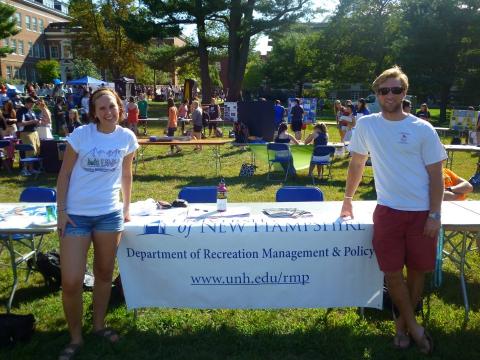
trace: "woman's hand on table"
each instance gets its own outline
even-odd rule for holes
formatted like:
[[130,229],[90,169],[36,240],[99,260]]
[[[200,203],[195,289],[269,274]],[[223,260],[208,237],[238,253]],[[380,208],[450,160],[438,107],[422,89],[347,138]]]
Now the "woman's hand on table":
[[347,218],[352,219],[354,218],[353,213],[352,199],[344,199],[340,215],[341,218]]
[[123,209],[124,222],[129,222],[131,221],[130,212],[129,214],[129,209]]

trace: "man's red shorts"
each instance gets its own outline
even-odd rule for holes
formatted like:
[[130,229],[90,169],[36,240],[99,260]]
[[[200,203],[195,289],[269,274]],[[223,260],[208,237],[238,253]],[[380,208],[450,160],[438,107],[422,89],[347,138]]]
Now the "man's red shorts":
[[409,269],[425,272],[431,271],[435,269],[436,247],[437,238],[426,237],[423,233],[425,224],[428,216],[428,211],[407,211],[397,210],[381,205],[377,205],[373,215],[374,228],[373,245],[380,269],[384,272],[394,272],[401,271],[405,264]]

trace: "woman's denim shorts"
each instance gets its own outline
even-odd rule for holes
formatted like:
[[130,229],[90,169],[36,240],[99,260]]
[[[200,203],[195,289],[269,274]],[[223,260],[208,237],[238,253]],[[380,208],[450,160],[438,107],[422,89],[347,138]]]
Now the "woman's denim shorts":
[[91,235],[92,232],[118,232],[123,231],[124,225],[123,210],[118,210],[108,214],[96,216],[88,216],[68,214],[70,218],[77,226],[74,226],[69,223],[66,224],[65,235],[74,236],[86,236]]

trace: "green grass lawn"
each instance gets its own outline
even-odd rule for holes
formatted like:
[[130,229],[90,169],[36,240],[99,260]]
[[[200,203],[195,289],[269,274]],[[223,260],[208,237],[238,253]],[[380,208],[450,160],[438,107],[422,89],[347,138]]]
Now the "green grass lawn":
[[[107,319],[109,325],[119,330],[123,337],[122,342],[113,348],[89,336],[78,359],[330,359],[423,359],[415,347],[403,352],[395,351],[390,344],[394,330],[389,313],[367,309],[363,319],[355,308],[327,309],[240,310],[144,309],[135,322],[133,314],[122,305],[110,309]],[[450,261],[444,261],[444,283],[440,289],[428,290],[428,303],[425,307],[426,325],[431,331],[436,343],[435,359],[480,359],[480,257],[472,252],[468,257],[471,267],[466,273],[471,308],[469,324],[463,329],[463,302],[460,291],[459,274]],[[166,157],[167,147],[152,147],[145,154],[145,166],[140,164],[133,185],[133,201],[151,198],[170,201],[176,198],[181,187],[188,185],[216,185],[218,181],[208,149],[195,154],[189,146],[178,156]],[[0,359],[54,359],[69,340],[61,302],[61,293],[47,290],[40,275],[35,273],[28,282],[21,281],[14,302],[12,312],[22,314],[33,313],[37,321],[36,333],[29,343],[16,345],[13,349],[0,349]],[[222,150],[222,174],[225,178],[229,191],[228,195],[231,202],[247,202],[274,201],[276,191],[282,184],[266,182],[267,165],[260,163],[252,178],[238,178],[241,163],[250,161],[250,152],[226,146]],[[20,176],[16,168],[12,174],[0,173],[0,202],[16,202],[23,187],[35,185],[55,187],[56,175],[43,173],[37,180]],[[328,200],[339,200],[343,198],[348,159],[335,161],[333,168],[333,180],[319,185]],[[476,158],[467,153],[456,153],[453,169],[462,177],[469,178],[475,171]],[[1,268],[0,273],[0,302],[6,302],[12,276],[8,268]],[[375,191],[370,178],[364,178],[355,199],[375,200]],[[92,327],[91,293],[84,293],[85,314],[84,331],[88,334]],[[295,180],[289,180],[286,185],[310,185],[311,181],[304,169]],[[44,249],[58,249],[58,239],[54,234],[46,238]],[[163,134],[164,122],[152,122],[149,126],[150,132],[157,135]],[[338,133],[334,127],[329,127],[331,140],[338,140]],[[155,105],[158,114],[165,109],[163,105]],[[480,195],[476,193],[469,197],[480,201]],[[3,253],[0,260],[4,262],[8,259]],[[160,286],[152,278],[152,286]]]

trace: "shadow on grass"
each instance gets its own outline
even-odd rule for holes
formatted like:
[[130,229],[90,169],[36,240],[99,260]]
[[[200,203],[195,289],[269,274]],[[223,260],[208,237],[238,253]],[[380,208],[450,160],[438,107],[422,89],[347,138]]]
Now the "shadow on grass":
[[[364,324],[361,320],[351,324],[335,325],[328,321],[321,321],[300,330],[282,333],[281,330],[269,327],[260,329],[253,327],[247,329],[232,326],[226,321],[200,327],[186,323],[182,324],[171,323],[171,318],[159,318],[158,322],[146,324],[141,314],[136,327],[132,318],[125,328],[120,329],[122,337],[120,342],[114,346],[101,339],[89,334],[85,336],[85,344],[76,359],[173,359],[177,360],[204,359],[362,359],[424,359],[415,346],[405,351],[394,350],[391,344],[392,334],[387,330],[379,334],[367,333],[361,330]],[[60,331],[37,331],[29,343],[19,344],[12,348],[0,350],[0,358],[5,359],[55,359],[61,350],[69,341],[67,333]],[[476,359],[479,353],[478,347],[467,344],[477,344],[480,333],[478,329],[448,333],[436,328],[430,328],[436,344],[434,358],[443,359]]]
[[[443,275],[443,279],[442,286],[438,289],[433,290],[437,296],[448,304],[457,306],[463,309],[464,303],[461,287],[460,277],[459,273],[445,272],[444,270]],[[480,284],[476,282],[466,281],[467,296],[469,301],[470,311],[476,311],[480,310]]]

